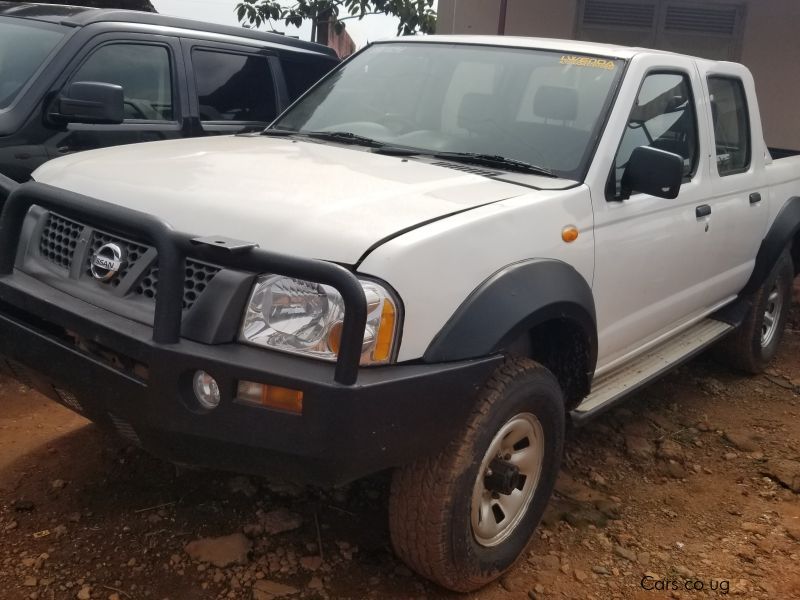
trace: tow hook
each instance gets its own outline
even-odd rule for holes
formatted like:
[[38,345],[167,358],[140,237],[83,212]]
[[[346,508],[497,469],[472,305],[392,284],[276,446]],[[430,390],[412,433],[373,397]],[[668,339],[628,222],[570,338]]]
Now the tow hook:
[[505,495],[509,495],[515,490],[519,489],[520,477],[520,472],[517,466],[505,460],[496,457],[490,464],[488,469],[484,478],[484,485],[486,489],[492,492]]

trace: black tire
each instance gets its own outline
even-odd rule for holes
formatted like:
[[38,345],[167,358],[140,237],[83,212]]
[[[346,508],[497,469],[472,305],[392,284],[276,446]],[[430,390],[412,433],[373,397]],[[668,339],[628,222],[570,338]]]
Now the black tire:
[[[523,553],[540,521],[552,493],[560,467],[565,436],[565,407],[561,388],[552,373],[534,361],[523,358],[509,358],[497,370],[479,393],[474,409],[461,433],[439,454],[398,470],[394,474],[389,502],[390,534],[396,554],[418,574],[454,591],[467,592],[478,589],[506,572]],[[482,463],[500,430],[523,414],[527,420],[532,415],[540,422],[541,442],[537,436],[536,448],[543,449],[538,483],[533,483],[526,510],[519,510],[515,526],[508,526],[506,538],[491,547],[478,543],[472,523],[472,501]]]
[[[751,307],[744,321],[723,343],[721,348],[726,361],[734,368],[745,373],[756,374],[763,372],[776,354],[783,336],[792,301],[792,287],[794,276],[793,261],[788,250],[782,253],[761,288],[753,295]],[[768,310],[775,307],[774,297],[780,302],[777,315],[771,316],[775,323],[775,328],[767,343],[762,343],[762,335],[768,324]]]

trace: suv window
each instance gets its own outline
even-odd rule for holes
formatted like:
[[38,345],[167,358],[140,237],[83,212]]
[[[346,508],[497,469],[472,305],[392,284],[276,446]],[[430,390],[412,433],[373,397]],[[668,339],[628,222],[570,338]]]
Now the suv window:
[[170,121],[174,119],[171,69],[169,51],[165,46],[128,43],[116,43],[103,46],[96,50],[77,71],[71,81],[88,81],[109,83],[122,86],[124,94],[126,120]]
[[281,60],[283,67],[283,71],[290,102],[296,100],[334,67],[336,63],[332,60],[322,60],[314,61],[296,60],[292,58],[284,57]]
[[698,132],[696,111],[690,82],[687,76],[679,73],[653,73],[645,78],[639,92],[636,103],[632,111],[615,160],[615,194],[620,194],[621,182],[624,171],[633,152],[637,147],[650,146],[680,155],[684,160],[684,174],[688,179],[694,174],[698,159]]
[[30,79],[63,38],[66,28],[62,26],[11,18],[0,18],[0,110],[7,108]]
[[710,77],[708,81],[710,96],[715,139],[717,164],[719,175],[725,176],[749,170],[751,156],[751,136],[749,122],[749,115],[745,91],[741,80],[727,77]]
[[198,49],[193,51],[192,58],[195,75],[201,121],[223,121],[268,122],[274,119],[277,114],[274,82],[267,57]]

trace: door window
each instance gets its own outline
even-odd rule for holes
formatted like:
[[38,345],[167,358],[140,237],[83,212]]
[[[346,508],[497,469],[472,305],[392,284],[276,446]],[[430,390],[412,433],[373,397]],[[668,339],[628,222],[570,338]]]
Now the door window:
[[277,112],[274,82],[267,57],[206,50],[195,50],[192,55],[201,121],[210,122],[240,121],[245,122],[268,122],[274,119]]
[[684,176],[691,179],[695,171],[698,159],[698,140],[696,111],[688,77],[677,73],[655,73],[646,77],[639,92],[636,103],[632,111],[615,160],[615,196],[620,194],[622,176],[633,152],[637,147],[649,146],[680,155],[684,161]]
[[751,138],[749,122],[749,115],[745,91],[741,81],[735,78],[719,77],[710,77],[708,81],[710,94],[715,140],[717,165],[720,176],[724,176],[747,171],[750,165],[751,153]]
[[63,26],[39,22],[34,20],[28,21],[20,19],[0,17],[0,110],[7,108],[15,99],[42,64],[62,40],[68,29]]
[[72,81],[85,81],[109,83],[119,85],[123,88],[126,120],[168,121],[174,120],[172,80],[169,51],[165,46],[140,44],[126,44],[122,43],[102,46],[92,54],[73,76]]

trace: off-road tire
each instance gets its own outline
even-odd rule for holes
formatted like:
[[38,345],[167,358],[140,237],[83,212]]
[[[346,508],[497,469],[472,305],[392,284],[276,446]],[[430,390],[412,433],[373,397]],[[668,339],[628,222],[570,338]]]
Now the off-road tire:
[[[552,493],[562,458],[565,429],[565,406],[561,389],[554,375],[538,363],[526,358],[508,358],[495,372],[479,393],[474,408],[461,432],[438,454],[397,470],[393,477],[389,502],[390,533],[395,552],[405,563],[420,575],[454,591],[466,592],[478,589],[507,571],[523,553],[540,521]],[[495,546],[487,547],[478,543],[474,535],[471,520],[471,500],[482,461],[494,437],[508,421],[520,413],[532,413],[541,423],[544,440],[541,474],[529,505],[522,518],[506,539]]]
[[[792,287],[794,276],[793,261],[788,250],[782,253],[763,284],[752,297],[751,306],[743,323],[729,336],[723,342],[720,349],[727,363],[737,370],[752,374],[758,374],[764,371],[777,352],[784,333],[785,325],[788,318],[792,301]],[[781,310],[776,320],[776,329],[768,345],[762,345],[762,327],[765,322],[765,316],[770,303],[769,296],[776,290],[782,302]]]

